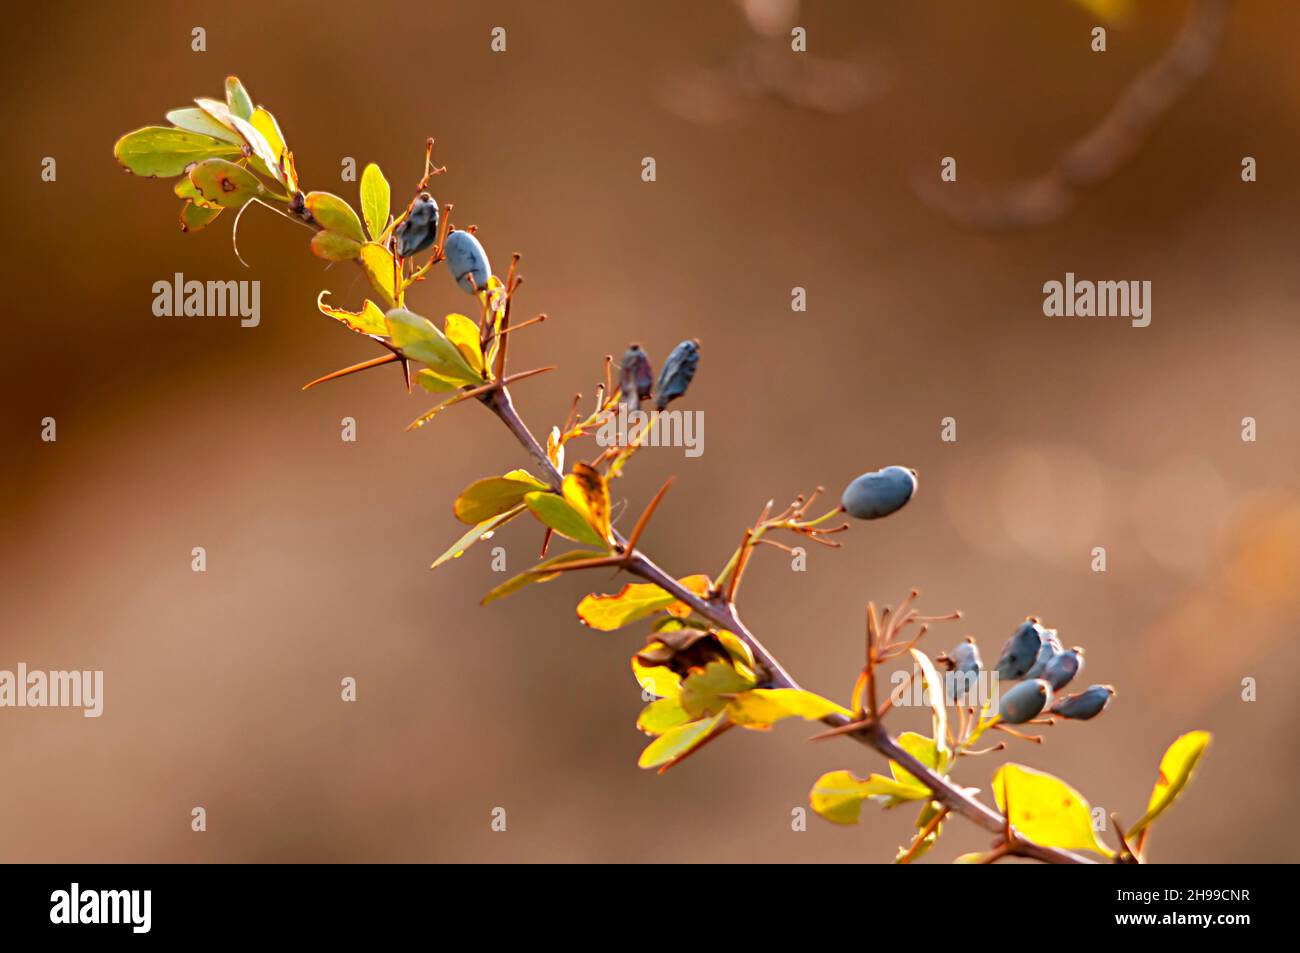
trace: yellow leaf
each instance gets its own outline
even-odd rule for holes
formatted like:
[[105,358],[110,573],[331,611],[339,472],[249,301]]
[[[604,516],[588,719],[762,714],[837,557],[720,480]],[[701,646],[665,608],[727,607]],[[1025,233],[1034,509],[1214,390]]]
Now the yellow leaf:
[[1010,762],[999,768],[993,779],[994,794],[999,807],[1005,814],[1008,810],[1013,827],[1023,836],[1041,845],[1068,850],[1088,850],[1113,858],[1114,852],[1098,840],[1092,825],[1092,810],[1086,799],[1067,783],[1049,774]]
[[387,308],[391,309],[395,306],[394,285],[396,279],[395,270],[395,262],[390,252],[382,246],[373,242],[367,242],[362,245],[359,257],[362,265],[374,289],[380,294],[382,303]]
[[481,349],[479,329],[476,323],[466,316],[458,313],[450,313],[445,316],[445,335],[458,349],[475,372],[481,375],[484,370],[483,354]]
[[638,761],[638,766],[644,768],[659,767],[685,754],[705,740],[722,719],[721,715],[692,722],[670,729],[650,743],[643,751]]
[[646,706],[639,715],[637,721],[637,728],[647,735],[658,736],[690,721],[690,717],[677,699],[664,697],[657,699]]
[[939,751],[946,754],[948,749],[947,734],[947,724],[944,681],[938,674],[932,662],[926,654],[919,649],[911,648],[910,652],[921,672],[923,685],[931,708],[933,735]]
[[482,522],[471,528],[447,550],[432,563],[430,568],[435,568],[461,556],[470,546],[482,539],[490,538],[497,528],[524,511],[525,507],[521,504],[513,509],[507,511]]
[[[577,613],[583,624],[600,631],[612,631],[661,611],[668,611],[673,614],[685,614],[682,610],[690,611],[670,593],[653,583],[628,583],[616,594],[590,594],[582,599],[577,608]],[[683,586],[693,592],[700,593],[706,592],[711,583],[707,575],[699,574],[678,580]]]
[[766,728],[778,721],[791,717],[798,717],[811,721],[818,721],[835,713],[851,718],[851,713],[840,705],[806,690],[782,688],[778,689],[754,689],[738,695],[731,700],[727,707],[727,715],[736,724],[751,728]]
[[647,666],[637,657],[633,656],[631,662],[634,677],[643,691],[661,698],[677,698],[680,693],[682,677],[666,666]]
[[370,162],[364,169],[361,180],[360,190],[363,213],[371,238],[378,242],[386,229],[390,213],[391,189],[379,166]]
[[484,596],[480,604],[485,606],[494,601],[512,594],[528,585],[549,581],[561,573],[553,568],[564,563],[601,554],[578,550],[562,554],[547,560],[518,575],[496,587]]
[[295,170],[283,135],[273,115],[263,107],[256,107],[249,120],[250,124],[261,134],[278,160],[278,167],[281,173],[279,177],[284,183],[291,193],[299,189]]
[[513,471],[505,476],[482,479],[473,483],[460,494],[454,504],[454,513],[457,519],[470,524],[475,524],[521,504],[527,494],[545,488],[545,484],[523,471]]
[[[945,775],[948,768],[949,753],[946,746],[937,746],[933,739],[914,732],[904,732],[897,739],[900,746],[928,768],[941,775]],[[891,772],[897,781],[907,784],[922,785],[918,779],[891,759],[890,764]]]
[[570,474],[563,479],[562,495],[583,517],[602,540],[608,540],[610,533],[610,503],[608,489],[605,479],[596,469],[585,463],[579,462],[574,467]]
[[708,663],[702,670],[696,670],[682,681],[679,699],[683,708],[694,718],[721,713],[727,706],[729,701],[727,696],[746,691],[754,685],[754,678],[743,675],[727,662],[716,661]]
[[1198,730],[1180,736],[1167,749],[1160,762],[1158,778],[1150,797],[1146,813],[1130,830],[1126,836],[1131,841],[1172,804],[1189,781],[1196,766],[1211,740],[1209,732]]
[[317,299],[318,309],[324,314],[339,321],[352,330],[369,335],[388,336],[388,330],[383,311],[370,300],[366,299],[360,312],[352,312],[345,309],[333,307],[324,303],[324,297],[330,293],[326,290],[321,292]]
[[810,794],[810,804],[814,811],[829,821],[840,824],[856,824],[860,819],[861,805],[868,797],[884,799],[888,804],[929,798],[932,794],[928,789],[914,785],[902,784],[892,779],[874,774],[862,781],[846,770],[827,772],[815,782]]

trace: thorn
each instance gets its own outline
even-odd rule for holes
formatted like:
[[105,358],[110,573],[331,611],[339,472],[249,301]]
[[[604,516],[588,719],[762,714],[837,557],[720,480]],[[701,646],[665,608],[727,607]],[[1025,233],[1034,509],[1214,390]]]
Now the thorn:
[[[303,386],[304,391],[322,383],[376,367],[401,359],[405,368],[406,363],[401,354],[395,352],[336,371],[316,379]],[[410,392],[409,376],[407,388]]]

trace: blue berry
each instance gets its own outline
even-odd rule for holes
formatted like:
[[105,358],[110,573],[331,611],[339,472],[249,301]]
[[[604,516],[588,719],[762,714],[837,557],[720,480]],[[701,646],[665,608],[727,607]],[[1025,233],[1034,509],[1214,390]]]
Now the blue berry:
[[396,255],[403,258],[411,257],[432,246],[436,239],[439,221],[439,212],[437,202],[427,193],[422,193],[412,205],[409,213],[394,231]]
[[1032,618],[1019,626],[1003,647],[995,667],[1000,680],[1012,680],[1022,678],[1035,663],[1044,643],[1045,630]]
[[953,670],[960,673],[971,673],[978,674],[982,667],[982,660],[976,643],[971,637],[956,646],[948,655],[953,663]]
[[1042,644],[1033,664],[1025,674],[1023,678],[1030,679],[1042,677],[1047,665],[1062,651],[1062,646],[1059,640],[1056,630],[1041,629],[1042,637]]
[[851,516],[861,519],[874,519],[888,516],[903,507],[915,492],[918,484],[914,471],[900,466],[890,466],[880,470],[863,474],[851,482],[844,491],[842,498],[842,506]]
[[1050,685],[1044,679],[1035,679],[1022,682],[1001,695],[998,712],[1004,722],[1012,724],[1020,724],[1031,720],[1040,714],[1046,705],[1051,701],[1052,693]]
[[695,374],[699,358],[699,341],[689,340],[678,344],[667,357],[661,371],[656,388],[655,407],[662,411],[669,402],[685,394]]
[[467,292],[483,291],[487,289],[491,271],[486,253],[482,245],[471,232],[457,230],[447,236],[444,246],[444,252],[450,272],[458,284]]
[[1082,720],[1091,719],[1105,709],[1115,693],[1115,689],[1109,685],[1092,685],[1083,692],[1070,695],[1056,701],[1051,708],[1052,713],[1071,719]]
[[646,355],[639,344],[633,343],[625,353],[621,361],[620,375],[622,402],[632,409],[639,409],[640,402],[651,395],[653,387],[653,371]]
[[1045,666],[1042,677],[1048,681],[1054,691],[1058,691],[1071,681],[1082,669],[1084,664],[1084,650],[1077,646],[1069,650],[1056,654]]

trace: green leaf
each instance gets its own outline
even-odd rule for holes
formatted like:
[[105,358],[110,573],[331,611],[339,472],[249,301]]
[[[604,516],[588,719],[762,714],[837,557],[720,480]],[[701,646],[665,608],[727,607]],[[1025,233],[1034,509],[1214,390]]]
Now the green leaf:
[[642,768],[651,768],[660,767],[684,755],[704,741],[722,720],[723,716],[719,715],[692,722],[670,729],[650,743],[643,751],[638,761],[638,766]]
[[638,729],[648,735],[659,736],[690,721],[690,717],[676,698],[666,697],[657,699],[646,706],[639,715],[636,724]]
[[[582,599],[577,608],[579,619],[586,625],[600,631],[612,631],[661,611],[687,614],[690,610],[670,593],[653,583],[627,583],[617,594],[590,594]],[[684,587],[698,594],[706,592],[712,583],[707,575],[699,574],[678,580]]]
[[1009,815],[1013,827],[1023,836],[1041,845],[1068,850],[1088,850],[1113,858],[1114,852],[1098,840],[1092,825],[1091,807],[1081,794],[1065,782],[1049,774],[1014,763],[1007,763],[998,769],[993,780],[994,794],[1000,810]]
[[1151,823],[1173,803],[1188,783],[1197,764],[1207,748],[1212,736],[1208,732],[1197,730],[1182,735],[1171,744],[1160,760],[1158,777],[1149,800],[1147,811],[1131,829],[1126,836],[1130,842],[1146,829]]
[[358,246],[366,240],[360,220],[350,205],[340,197],[327,192],[313,191],[306,196],[306,207],[316,220],[327,230],[339,233],[355,241]]
[[693,719],[723,712],[730,700],[727,696],[746,691],[754,685],[754,678],[742,676],[732,665],[722,661],[714,661],[705,666],[703,670],[694,672],[683,680],[679,698],[682,706]]
[[537,519],[564,537],[593,546],[601,547],[603,551],[608,551],[608,543],[599,537],[580,513],[560,495],[549,491],[538,491],[527,494],[524,501]]
[[234,76],[228,76],[225,82],[226,100],[229,108],[234,115],[245,120],[251,117],[253,110],[252,100],[240,80]]
[[[252,154],[249,158],[250,163],[257,172],[275,181],[278,185],[288,187],[284,170],[280,166],[280,156],[272,148],[260,131],[247,120],[238,116],[231,116],[230,121],[247,144]],[[286,191],[277,192],[275,197],[286,201],[289,197]]]
[[550,571],[554,566],[603,554],[579,550],[566,553],[550,558],[494,588],[482,598],[481,604],[485,606],[492,602],[510,595],[531,584],[546,582],[560,575],[560,571]]
[[180,222],[182,231],[187,233],[201,230],[213,221],[222,211],[221,207],[212,208],[201,206],[187,200],[182,207],[180,215]]
[[201,162],[190,171],[189,178],[195,187],[206,201],[225,207],[240,208],[253,198],[264,198],[268,193],[261,182],[251,171],[223,159],[213,158]]
[[414,379],[422,388],[431,393],[445,393],[459,390],[463,385],[458,382],[444,377],[429,368],[423,368],[416,372]]
[[213,118],[203,110],[195,107],[185,107],[169,111],[166,115],[167,120],[179,128],[230,143],[237,147],[242,147],[244,141],[237,133]]
[[862,781],[846,770],[827,772],[816,781],[810,793],[810,804],[814,811],[826,819],[838,824],[854,824],[859,823],[862,803],[869,798],[880,798],[892,803],[930,798],[931,793],[928,789],[914,785],[903,784],[895,780],[874,774]]
[[320,258],[331,261],[345,261],[357,258],[360,253],[361,245],[355,240],[340,233],[326,230],[318,232],[314,235],[311,241],[311,249],[314,255]]
[[459,495],[454,504],[454,515],[462,522],[475,524],[519,505],[528,493],[547,488],[545,484],[523,471],[514,471],[506,476],[485,478],[472,483]]
[[202,195],[186,175],[177,179],[173,188],[174,194],[178,197],[189,201],[198,206],[211,209],[221,209],[220,205],[208,202]]
[[386,228],[390,214],[391,190],[388,182],[377,164],[371,163],[364,168],[361,180],[360,189],[363,214],[371,238],[378,242]]
[[918,649],[912,648],[910,652],[920,670],[925,693],[928,698],[932,713],[932,721],[933,737],[937,743],[939,752],[946,755],[948,750],[947,733],[947,723],[944,681],[938,674],[932,662],[926,654]]
[[235,121],[236,117],[227,105],[223,102],[206,98],[199,98],[194,100],[202,110],[214,120],[240,136],[241,142],[245,141],[236,128]]
[[374,288],[381,295],[381,303],[387,308],[392,308],[395,302],[394,289],[396,263],[389,251],[379,244],[368,242],[362,245],[360,259],[362,266]]
[[179,128],[155,126],[136,130],[120,138],[115,145],[114,154],[118,161],[133,174],[150,177],[168,177],[182,175],[190,165],[209,159],[240,156],[242,150],[229,142]]
[[[470,385],[483,383],[482,377],[472,369],[458,349],[429,320],[404,309],[391,309],[385,316],[392,343],[406,356],[419,362],[427,364],[442,377]],[[373,246],[367,244],[363,249]]]
[[383,311],[370,300],[366,299],[360,312],[352,312],[324,304],[324,297],[330,293],[326,290],[319,294],[317,300],[318,309],[327,316],[339,321],[351,330],[368,335],[387,336],[388,330]]
[[811,721],[818,721],[835,713],[851,719],[853,714],[849,710],[814,693],[801,689],[782,688],[778,689],[754,689],[741,693],[731,700],[727,707],[727,715],[733,723],[749,728],[767,728],[778,721],[791,717],[798,717]]
[[480,540],[490,538],[496,529],[524,511],[525,507],[521,505],[513,509],[484,521],[473,527],[462,536],[446,551],[433,562],[430,568],[435,568],[461,556],[471,546]]

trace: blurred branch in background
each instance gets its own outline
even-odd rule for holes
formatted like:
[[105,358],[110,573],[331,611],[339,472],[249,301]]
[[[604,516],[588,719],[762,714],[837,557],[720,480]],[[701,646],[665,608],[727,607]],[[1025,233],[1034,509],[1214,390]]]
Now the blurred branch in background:
[[887,82],[883,67],[822,57],[805,52],[792,55],[792,30],[799,25],[800,0],[735,0],[743,10],[751,36],[723,67],[686,66],[669,77],[659,97],[667,109],[685,119],[706,124],[735,119],[760,99],[774,99],[796,108],[831,114],[846,113],[860,108],[882,91]]
[[1109,177],[1136,152],[1155,123],[1184,97],[1194,82],[1206,73],[1220,46],[1231,0],[1193,0],[1174,42],[1157,61],[1140,73],[1101,122],[1066,150],[1051,169],[1037,177],[1002,188],[983,186],[957,188],[951,183],[942,183],[931,172],[913,174],[912,188],[929,205],[965,225],[979,229],[1002,230],[1044,225],[1061,217],[1070,207],[1077,192]]

